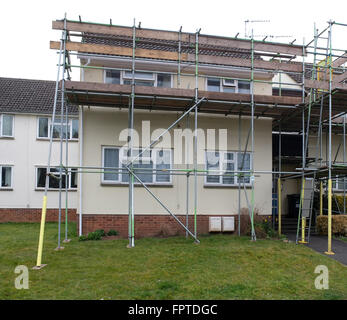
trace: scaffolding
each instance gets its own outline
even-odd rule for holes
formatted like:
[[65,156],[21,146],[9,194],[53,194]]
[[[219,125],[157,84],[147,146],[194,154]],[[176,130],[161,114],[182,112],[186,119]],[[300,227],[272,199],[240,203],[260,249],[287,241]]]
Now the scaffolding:
[[[59,110],[61,123],[60,140],[60,162],[58,175],[50,171],[53,136],[51,127],[48,162],[44,193],[36,269],[43,267],[42,256],[49,178],[59,179],[59,224],[57,250],[61,250],[61,230],[63,179],[65,173],[65,242],[69,242],[67,225],[68,199],[68,177],[74,169],[79,175],[79,235],[82,235],[83,194],[83,173],[110,173],[121,172],[128,175],[128,227],[129,249],[135,245],[134,183],[141,185],[195,242],[199,243],[197,225],[198,187],[197,176],[216,175],[229,175],[237,178],[238,192],[238,234],[241,235],[241,195],[244,191],[251,227],[251,240],[256,241],[254,221],[255,207],[255,178],[261,175],[270,175],[277,181],[278,197],[279,234],[281,234],[281,181],[300,177],[303,183],[309,177],[319,181],[321,210],[322,215],[323,181],[328,180],[328,206],[329,228],[327,254],[331,254],[332,177],[335,172],[346,175],[345,148],[345,119],[343,123],[343,162],[333,168],[331,153],[332,133],[340,130],[332,121],[346,113],[344,103],[347,99],[347,86],[344,82],[347,73],[342,66],[347,60],[346,50],[332,48],[331,34],[333,26],[346,26],[329,20],[328,27],[319,33],[315,26],[313,41],[299,45],[256,40],[252,32],[250,39],[231,38],[202,35],[200,29],[193,33],[182,32],[182,26],[178,32],[162,30],[144,29],[134,23],[132,27],[128,27],[106,24],[69,20],[65,19],[53,21],[52,28],[63,32],[60,41],[51,41],[49,48],[58,50],[58,67],[52,118],[53,122]],[[148,170],[135,168],[134,163],[142,154],[156,145],[167,132],[184,119],[190,124],[190,115],[193,115],[194,138],[192,167],[187,164],[185,169],[148,169],[153,173],[186,176],[186,219],[183,223],[162,200],[157,197],[138,175]],[[83,166],[83,106],[102,106],[128,109],[128,128],[127,163],[121,167]],[[238,151],[242,156],[241,165],[231,171],[198,169],[197,158],[198,132],[198,113],[205,113],[237,116],[239,120],[238,133]],[[182,113],[170,126],[147,146],[134,155],[133,137],[135,109],[174,111]],[[255,144],[255,120],[265,117],[273,119],[273,131],[279,131],[278,170],[255,170],[254,164]],[[92,58],[96,61],[101,58],[114,62],[125,61],[128,67],[121,69],[131,72],[131,85],[85,82],[83,70],[118,70],[118,67],[105,67],[101,64],[88,65]],[[296,132],[302,136],[302,167],[295,171],[282,171],[281,132]],[[249,83],[249,93],[210,92],[199,89],[199,78],[213,77],[221,80],[231,78],[224,75],[231,70],[237,70],[246,75],[235,79]],[[78,167],[68,165],[68,135],[67,131],[69,116],[68,109],[70,105],[80,105],[80,159]],[[169,74],[177,76],[177,88],[142,87],[135,84],[135,72],[151,71],[156,73],[161,64],[169,65]],[[310,134],[315,130],[318,134],[314,167],[307,167],[307,156]],[[279,89],[279,96],[255,94],[254,83],[277,85]],[[328,160],[323,167],[322,154],[322,136],[325,125],[328,125]],[[298,86],[302,88],[300,97],[283,95],[282,86]],[[180,89],[182,77],[194,75],[195,79],[195,89]],[[190,180],[193,176],[193,229],[189,229]],[[241,118],[249,119],[249,128],[244,147],[241,142]],[[82,71],[82,81],[71,81],[70,73],[73,67]],[[296,84],[282,82],[283,73],[300,79]],[[86,64],[75,65],[71,64],[71,55],[86,60]],[[318,40],[328,31],[327,47],[321,47]],[[250,169],[245,169],[245,153],[250,152]],[[152,62],[152,67],[136,67],[142,61]],[[305,219],[299,216],[298,223],[303,225],[305,231]],[[250,200],[247,193],[246,179],[250,185]],[[65,140],[63,136],[63,124],[64,118],[66,123]],[[63,162],[63,146],[65,142],[66,158]],[[272,81],[275,74],[279,74],[279,81]],[[306,62],[311,55],[314,62]],[[324,56],[324,64],[317,59]],[[99,39],[103,44],[90,40]],[[71,38],[82,39],[75,42]],[[58,106],[60,98],[60,111]]]

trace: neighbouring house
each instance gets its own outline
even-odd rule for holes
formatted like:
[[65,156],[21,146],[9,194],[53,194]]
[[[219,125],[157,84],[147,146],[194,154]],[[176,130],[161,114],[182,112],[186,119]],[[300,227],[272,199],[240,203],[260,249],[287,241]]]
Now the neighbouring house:
[[[40,221],[43,195],[48,157],[50,133],[50,129],[53,124],[53,134],[52,167],[51,172],[58,171],[54,166],[59,166],[60,117],[57,117],[55,123],[51,122],[55,89],[55,81],[34,80],[10,78],[0,78],[0,207],[0,222],[36,222]],[[78,150],[79,130],[78,109],[72,105],[69,109],[69,120],[68,129],[69,141],[68,158],[71,166],[78,165]],[[49,185],[47,221],[57,221],[58,213],[58,192],[59,182],[50,176]],[[69,219],[76,221],[77,193],[77,174],[72,173],[69,177]],[[59,102],[56,110],[60,111]],[[65,124],[63,128],[65,137]]]

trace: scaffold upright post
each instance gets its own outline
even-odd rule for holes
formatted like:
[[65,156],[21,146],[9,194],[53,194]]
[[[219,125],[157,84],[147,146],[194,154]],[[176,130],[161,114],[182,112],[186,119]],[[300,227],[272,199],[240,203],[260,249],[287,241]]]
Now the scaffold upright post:
[[328,249],[324,254],[330,255],[334,255],[334,252],[332,250],[332,171],[332,160],[331,156],[332,150],[332,23],[333,22],[329,21],[329,30],[328,34],[329,42],[329,54],[328,58],[329,66],[328,71],[329,69],[329,127],[328,150],[329,148],[328,155]]

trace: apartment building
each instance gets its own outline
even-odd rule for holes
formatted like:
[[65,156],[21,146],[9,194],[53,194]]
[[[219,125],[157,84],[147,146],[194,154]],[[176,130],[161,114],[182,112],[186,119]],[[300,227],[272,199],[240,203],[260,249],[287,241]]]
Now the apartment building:
[[[58,116],[52,124],[52,115],[55,87],[55,81],[49,81],[9,78],[0,78],[0,214],[0,221],[6,222],[11,221],[23,222],[30,221],[40,221],[43,195],[48,157],[50,134],[50,129],[53,125],[52,166],[51,172],[59,172],[59,147],[61,123]],[[68,133],[69,144],[68,157],[71,166],[78,165],[78,151],[79,131],[78,108],[69,106]],[[48,221],[56,221],[57,217],[59,181],[52,176],[49,179],[49,191],[47,217]],[[71,173],[68,178],[69,220],[76,220],[77,194],[78,181],[77,174]],[[66,130],[64,117],[63,134],[64,140]],[[63,179],[63,186],[65,189],[65,179]],[[58,112],[60,112],[58,103]]]

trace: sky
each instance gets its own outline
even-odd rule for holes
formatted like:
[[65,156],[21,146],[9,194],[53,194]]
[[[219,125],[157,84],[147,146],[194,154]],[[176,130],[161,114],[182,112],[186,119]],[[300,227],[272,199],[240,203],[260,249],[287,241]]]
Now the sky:
[[[289,42],[295,39],[297,44],[306,43],[313,39],[314,25],[320,30],[326,28],[328,19],[347,24],[347,1],[296,1],[264,1],[202,0],[198,1],[178,0],[173,1],[133,0],[112,1],[100,0],[95,1],[79,0],[45,0],[3,1],[1,5],[0,18],[1,42],[0,77],[7,77],[50,80],[56,80],[58,56],[55,51],[49,49],[49,40],[58,40],[62,32],[51,29],[51,21],[63,18],[66,12],[68,19],[78,20],[80,14],[82,21],[108,23],[112,18],[112,24],[132,26],[134,20],[143,27],[178,31],[182,25],[182,31],[194,32],[201,28],[201,33],[234,37],[238,32],[242,38],[245,34],[245,20],[266,21],[247,23],[249,33],[252,28],[255,35],[263,36],[267,35],[272,41]],[[333,46],[347,49],[347,27],[341,27],[332,37]],[[72,80],[78,80],[80,71],[76,70],[72,74]]]

